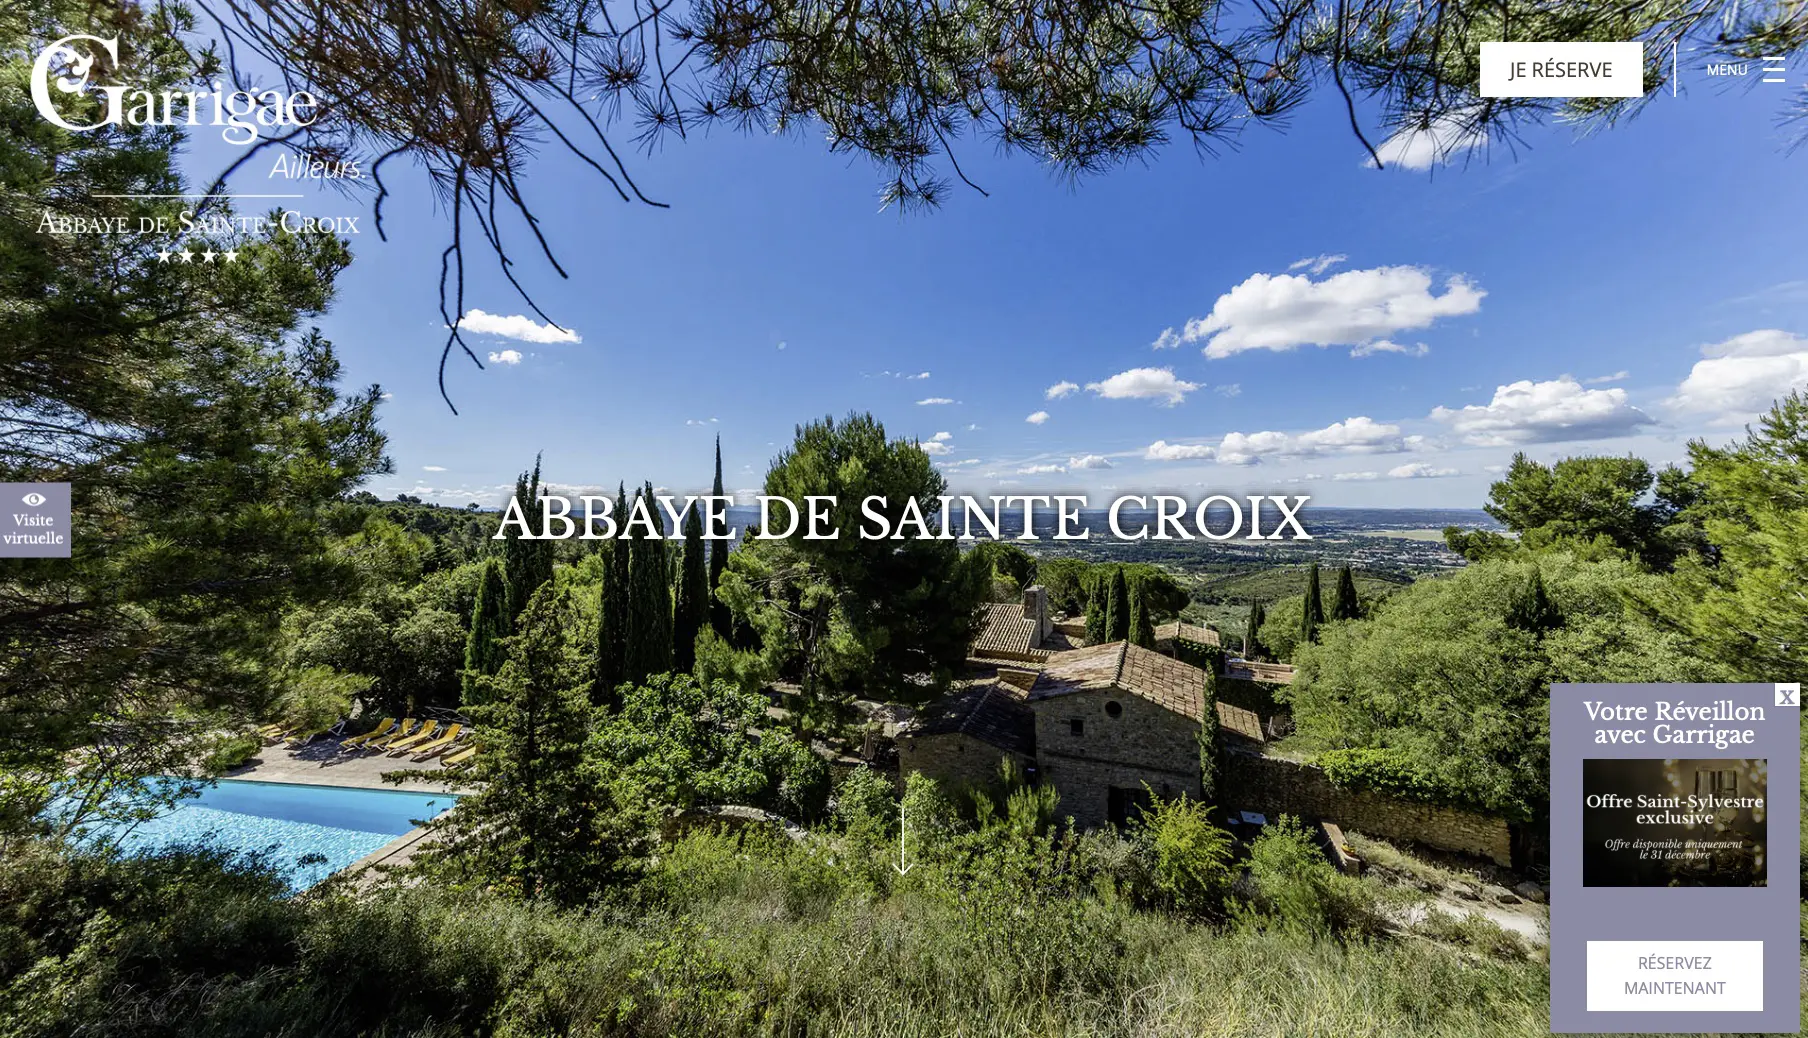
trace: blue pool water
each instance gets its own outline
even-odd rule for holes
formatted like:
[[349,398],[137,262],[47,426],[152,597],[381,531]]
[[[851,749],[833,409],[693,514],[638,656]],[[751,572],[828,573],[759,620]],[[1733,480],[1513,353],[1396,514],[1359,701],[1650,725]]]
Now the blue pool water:
[[134,827],[118,843],[124,853],[153,851],[179,845],[201,845],[238,851],[265,853],[268,862],[286,874],[294,891],[304,890],[455,805],[455,795],[234,780],[221,780],[173,810]]

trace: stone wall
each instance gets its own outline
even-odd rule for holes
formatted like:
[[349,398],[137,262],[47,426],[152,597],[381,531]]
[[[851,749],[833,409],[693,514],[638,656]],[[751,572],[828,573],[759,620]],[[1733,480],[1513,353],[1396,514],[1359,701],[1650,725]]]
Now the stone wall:
[[1347,829],[1386,839],[1416,842],[1434,848],[1487,858],[1503,866],[1512,863],[1508,826],[1502,819],[1457,809],[1396,799],[1365,791],[1342,790],[1333,785],[1323,770],[1315,766],[1244,752],[1231,751],[1224,753],[1218,781],[1219,801],[1226,809],[1257,811],[1272,817],[1282,813],[1296,815],[1306,820],[1327,820]]
[[[1034,700],[1039,781],[1053,784],[1060,797],[1058,816],[1071,816],[1085,829],[1106,824],[1111,788],[1140,791],[1146,783],[1156,794],[1200,796],[1199,723],[1136,695],[1116,689],[1103,689]],[[1080,734],[1073,733],[1073,722],[1081,722]]]
[[956,732],[930,735],[906,735],[897,740],[900,782],[911,772],[921,772],[950,788],[985,785],[999,779],[1002,759],[1013,755],[1027,771],[1034,763],[1030,758],[999,749],[971,736]]

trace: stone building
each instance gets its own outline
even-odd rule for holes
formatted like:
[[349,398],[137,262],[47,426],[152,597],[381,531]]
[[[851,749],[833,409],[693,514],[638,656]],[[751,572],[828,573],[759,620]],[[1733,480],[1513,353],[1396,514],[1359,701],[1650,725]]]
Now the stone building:
[[980,631],[968,654],[977,662],[1008,662],[1041,664],[1055,652],[1069,647],[1068,636],[1058,629],[1049,611],[1047,590],[1039,584],[1024,589],[1021,603],[995,603],[985,606]]
[[[1200,669],[1123,641],[1087,648],[1047,653],[1040,668],[999,668],[997,679],[931,705],[898,735],[901,773],[921,772],[949,784],[972,784],[996,779],[1002,758],[1011,756],[1042,784],[1052,784],[1060,797],[1058,812],[1086,828],[1127,821],[1150,796],[1201,795],[1201,722],[1209,701],[1208,678]],[[1225,737],[1261,739],[1260,726],[1247,711],[1214,703]]]
[[1035,758],[1035,719],[1032,711],[1011,686],[998,683],[975,686],[927,707],[897,738],[900,773],[923,772],[950,786],[982,785],[999,779],[1003,759],[1010,758],[1026,771],[1033,769]]
[[1197,668],[1127,642],[1116,642],[1057,654],[1049,660],[1026,697],[1034,716],[1038,780],[1055,787],[1060,797],[1059,812],[1085,827],[1125,823],[1150,796],[1201,795],[1201,729],[1208,698],[1207,675]]

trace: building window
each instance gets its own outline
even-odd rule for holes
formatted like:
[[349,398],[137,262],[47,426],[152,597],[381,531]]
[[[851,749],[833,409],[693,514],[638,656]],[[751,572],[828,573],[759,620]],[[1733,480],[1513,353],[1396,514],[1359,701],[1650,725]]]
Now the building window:
[[1116,718],[1122,715],[1123,709],[1121,704],[1116,701],[1108,701],[1105,706],[1105,711],[1109,717]]
[[1075,718],[1070,720],[1070,729],[1071,735],[1078,737],[1084,735],[1084,723],[1083,719]]

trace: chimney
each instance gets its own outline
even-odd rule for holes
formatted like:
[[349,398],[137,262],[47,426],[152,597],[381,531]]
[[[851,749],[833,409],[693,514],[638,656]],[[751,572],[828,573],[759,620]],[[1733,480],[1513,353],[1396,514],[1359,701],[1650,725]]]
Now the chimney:
[[1033,585],[1023,591],[1023,615],[1025,619],[1033,620],[1036,624],[1031,647],[1039,647],[1053,631],[1053,623],[1048,610],[1046,589],[1041,585]]

